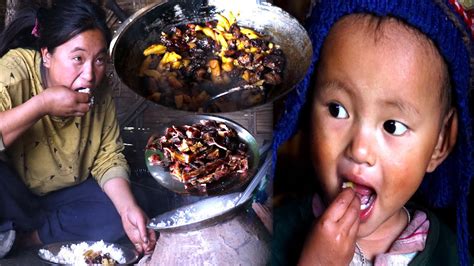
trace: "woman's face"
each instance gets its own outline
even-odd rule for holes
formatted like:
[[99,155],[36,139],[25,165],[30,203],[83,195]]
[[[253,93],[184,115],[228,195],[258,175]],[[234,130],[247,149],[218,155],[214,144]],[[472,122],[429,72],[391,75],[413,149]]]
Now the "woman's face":
[[100,84],[105,74],[107,58],[107,49],[105,39],[101,31],[97,29],[85,31],[77,35],[65,43],[57,47],[52,52],[45,48],[41,49],[43,64],[46,69],[46,87],[60,86],[64,86],[74,90],[80,88],[87,88],[94,89]]
[[442,111],[440,97],[440,90],[442,67],[441,59],[414,35],[397,23],[390,23],[384,27],[385,32],[376,38],[364,24],[348,21],[331,32],[324,46],[317,74],[316,91],[312,113],[312,146],[313,162],[328,201],[332,201],[342,189],[341,184],[348,181],[355,183],[355,190],[362,202],[360,217],[359,237],[366,237],[377,231],[381,237],[401,218],[400,211],[402,207],[416,191],[422,181],[425,172],[434,170],[440,161],[435,161],[439,142],[442,138]]

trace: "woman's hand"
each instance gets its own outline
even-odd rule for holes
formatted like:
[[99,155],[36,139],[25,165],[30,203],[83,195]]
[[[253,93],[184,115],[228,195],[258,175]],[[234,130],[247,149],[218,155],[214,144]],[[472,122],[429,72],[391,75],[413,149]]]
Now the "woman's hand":
[[329,206],[316,223],[307,239],[299,261],[299,265],[348,265],[352,259],[354,253],[356,240],[359,224],[360,200],[352,189],[348,188],[342,191]]
[[49,115],[63,117],[78,116],[82,116],[89,111],[90,107],[89,103],[90,101],[90,95],[87,93],[80,93],[73,90],[65,87],[60,86],[58,87],[51,87],[44,90],[39,96],[41,97],[43,105],[45,115]]
[[138,206],[134,205],[128,207],[121,215],[122,223],[126,233],[128,237],[135,247],[138,252],[141,253],[149,254],[153,252],[156,242],[156,235],[153,229],[146,229],[146,223],[149,221],[146,215]]
[[153,252],[156,241],[156,236],[154,231],[146,228],[146,223],[148,222],[148,218],[141,208],[137,205],[130,188],[130,186],[127,180],[123,178],[118,177],[109,180],[104,184],[103,188],[105,192],[111,200],[116,208],[121,218],[123,227],[129,239],[134,245],[138,252],[148,254]]
[[0,129],[5,147],[8,147],[26,131],[45,115],[50,115],[63,117],[72,116],[82,116],[89,111],[90,107],[89,105],[90,95],[86,93],[80,93],[65,87],[52,87],[47,89],[46,89],[38,95],[30,99],[24,103],[11,109],[0,112]]

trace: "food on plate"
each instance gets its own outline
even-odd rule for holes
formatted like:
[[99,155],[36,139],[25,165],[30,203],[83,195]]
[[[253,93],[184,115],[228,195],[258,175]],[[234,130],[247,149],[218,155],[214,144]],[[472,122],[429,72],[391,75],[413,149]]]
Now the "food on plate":
[[224,123],[213,120],[200,120],[200,122],[191,125],[173,126],[167,128],[164,135],[160,137],[152,137],[146,149],[157,151],[147,158],[150,165],[159,165],[170,171],[171,175],[184,184],[187,190],[197,190],[201,192],[206,192],[208,184],[229,178],[243,178],[247,177],[248,171],[248,148],[246,144],[240,140],[236,131]]
[[87,250],[86,250],[84,254],[85,260],[88,265],[92,264],[97,265],[97,264],[102,265],[113,265],[118,264],[116,263],[118,262],[111,258],[111,257],[109,253],[102,254],[102,252],[100,251],[95,251],[91,249]]
[[[229,107],[231,102],[251,106],[263,102],[268,91],[282,82],[282,74],[285,64],[285,57],[279,45],[273,43],[270,38],[254,30],[239,25],[231,12],[228,16],[217,14],[216,19],[202,23],[191,23],[175,26],[166,32],[161,32],[160,40],[148,46],[143,52],[145,58],[139,70],[139,76],[143,77],[144,87],[148,88],[145,93],[147,98],[165,105],[188,111],[226,111]],[[245,88],[239,93],[233,93],[229,96],[212,102],[206,110],[203,109],[209,99],[214,96],[237,87]],[[239,97],[230,101],[230,97]]]
[[77,244],[63,245],[55,256],[49,249],[40,249],[39,254],[41,257],[51,262],[55,263],[71,265],[111,265],[124,264],[126,261],[123,255],[123,251],[119,248],[115,248],[113,244],[107,245],[103,241],[93,242],[90,246],[87,242],[82,242]]

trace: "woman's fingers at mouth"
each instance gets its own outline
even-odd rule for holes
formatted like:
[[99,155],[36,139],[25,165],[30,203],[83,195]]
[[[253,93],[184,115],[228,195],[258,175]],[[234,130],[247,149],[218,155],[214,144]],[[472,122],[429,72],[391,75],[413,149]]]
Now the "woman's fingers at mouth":
[[89,103],[81,103],[77,108],[77,112],[80,112],[85,114],[86,113],[90,110],[91,107]]
[[87,93],[79,93],[77,96],[76,101],[79,103],[89,103],[91,100],[91,95]]

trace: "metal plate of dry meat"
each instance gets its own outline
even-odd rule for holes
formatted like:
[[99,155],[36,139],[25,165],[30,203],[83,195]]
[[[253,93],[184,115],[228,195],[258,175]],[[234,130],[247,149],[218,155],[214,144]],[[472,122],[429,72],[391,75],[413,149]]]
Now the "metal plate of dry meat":
[[187,115],[169,123],[160,125],[152,138],[155,136],[164,136],[167,128],[173,126],[180,126],[197,124],[202,120],[212,120],[218,123],[222,123],[235,130],[240,141],[246,144],[248,157],[248,169],[247,174],[241,177],[228,177],[215,181],[211,182],[206,185],[206,191],[186,188],[185,184],[181,182],[169,172],[167,168],[151,162],[150,158],[159,154],[155,149],[145,148],[145,163],[150,173],[158,183],[172,191],[182,194],[201,195],[218,195],[232,192],[237,190],[249,182],[254,176],[257,171],[259,160],[259,148],[256,140],[252,134],[236,122],[230,120],[219,116],[209,115]]
[[252,193],[268,172],[271,165],[272,154],[267,151],[262,151],[261,158],[265,157],[265,161],[261,165],[252,181],[243,192],[238,192],[212,197],[207,197],[204,199],[185,206],[180,207],[174,210],[169,211],[152,218],[147,227],[159,231],[183,231],[194,230],[215,224],[231,216],[252,198]]

